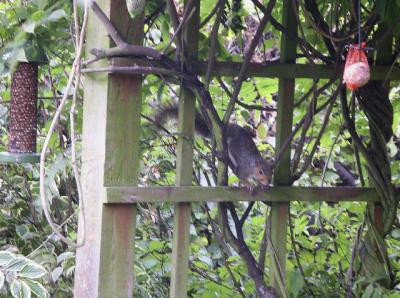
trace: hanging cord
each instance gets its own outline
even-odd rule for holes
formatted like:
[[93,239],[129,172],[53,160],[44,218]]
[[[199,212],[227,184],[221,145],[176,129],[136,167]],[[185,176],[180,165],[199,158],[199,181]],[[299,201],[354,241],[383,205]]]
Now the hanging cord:
[[365,44],[362,47],[362,41],[361,34],[362,36],[361,23],[361,0],[358,0],[357,11],[357,41],[358,43],[356,47],[353,45],[346,45],[345,44],[344,49],[352,48],[356,48],[358,50],[363,50],[366,52],[370,50],[372,50],[374,49],[370,47],[366,47]]
[[[75,243],[66,237],[58,230],[61,226],[57,227],[53,220],[49,210],[48,201],[46,197],[45,176],[45,161],[50,139],[54,131],[59,119],[61,113],[68,97],[69,92],[72,86],[75,76],[80,71],[80,61],[83,50],[84,40],[88,17],[89,5],[88,1],[85,1],[83,22],[79,39],[77,38],[78,43],[76,45],[76,54],[64,93],[62,98],[53,118],[44,142],[40,157],[40,197],[43,210],[47,221],[53,231],[60,239],[62,241],[72,248],[77,248],[83,246],[85,240],[84,213],[84,207],[79,178],[79,174],[75,177],[78,189],[79,203],[79,213],[82,225],[82,240]],[[74,173],[76,175],[76,158],[74,153],[72,154]],[[80,81],[76,80],[75,90],[77,89]],[[77,6],[75,0],[74,3],[75,12],[76,14]],[[74,113],[74,103],[71,109],[70,113]],[[72,130],[73,134],[70,138],[74,138],[74,130]],[[79,28],[76,28],[76,35],[79,31]],[[76,147],[73,144],[73,149]]]
[[358,49],[361,50],[361,3],[360,5],[361,0],[358,0]]

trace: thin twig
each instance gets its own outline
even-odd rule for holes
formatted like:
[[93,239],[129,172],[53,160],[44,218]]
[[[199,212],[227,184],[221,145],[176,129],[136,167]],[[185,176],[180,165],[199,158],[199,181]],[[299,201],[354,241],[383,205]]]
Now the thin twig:
[[342,87],[342,85],[340,85],[330,98],[331,103],[330,104],[325,115],[322,126],[312,149],[310,153],[307,157],[302,167],[299,171],[298,173],[293,176],[293,179],[296,180],[306,171],[311,162],[315,152],[317,150],[321,138],[329,121],[330,115],[334,105],[336,99]]
[[300,261],[300,259],[299,252],[297,251],[293,228],[292,220],[291,218],[292,216],[289,212],[288,220],[290,235],[292,246],[293,251],[295,256],[296,263],[306,285],[306,289],[309,294],[313,297],[316,297],[312,290],[308,280],[307,279],[302,265]]
[[[236,102],[238,105],[250,110],[259,110],[264,111],[275,112],[277,111],[276,108],[270,107],[271,106],[252,105],[246,104],[237,99]],[[226,85],[221,78],[222,77],[217,77],[217,80],[222,88],[223,88],[226,94],[230,97],[232,96],[232,94]]]
[[337,142],[339,137],[342,134],[344,126],[342,125],[338,133],[335,137],[330,149],[327,159],[324,166],[322,175],[321,182],[320,186],[323,187],[325,179],[325,177],[328,165],[332,155],[334,147],[335,147],[336,143]]
[[[271,15],[270,21],[272,26],[277,30],[285,34],[286,34],[293,40],[297,43],[305,48],[317,58],[324,62],[328,64],[332,63],[332,58],[324,56],[321,52],[318,51],[314,48],[305,40],[291,33],[281,24],[272,16]],[[266,9],[266,7],[261,3],[257,0],[251,0],[255,6],[265,13]]]
[[[98,17],[105,26],[107,31],[112,39],[118,47],[123,47],[127,46],[127,44],[123,39],[117,30],[111,23],[108,18],[103,11],[98,5],[94,0],[91,7],[93,11]],[[85,5],[87,2],[89,1],[85,1]]]
[[244,223],[248,217],[253,207],[255,202],[253,201],[249,203],[245,211],[239,221],[240,225],[243,226],[244,224]]
[[210,49],[208,53],[208,62],[205,79],[205,87],[208,91],[211,78],[211,74],[213,69],[215,59],[215,55],[218,38],[219,25],[220,25],[224,11],[225,4],[226,0],[219,0],[217,5],[218,7],[218,12],[215,21],[214,26],[213,26],[210,38],[211,42]]
[[189,15],[184,14],[182,21],[179,24],[169,42],[164,49],[164,50],[161,51],[162,54],[165,54],[168,50],[169,48],[172,44],[174,40],[178,35],[178,33],[180,37],[180,33],[182,28],[193,15],[196,10],[196,9],[194,6],[189,14]]
[[167,6],[169,14],[172,24],[172,26],[177,35],[176,40],[177,38],[176,46],[177,50],[176,57],[179,58],[180,54],[182,51],[182,39],[180,30],[177,29],[180,25],[178,13],[177,13],[175,4],[174,0],[167,0]]
[[357,232],[356,238],[353,244],[349,267],[347,273],[347,279],[348,285],[346,293],[346,298],[353,298],[352,291],[354,280],[354,272],[353,274],[354,261],[357,255],[359,248],[360,238],[361,240],[361,234],[364,228],[365,222],[366,221],[363,221],[359,228]]
[[258,266],[262,269],[266,268],[265,267],[266,256],[268,247],[268,238],[270,237],[269,232],[269,222],[270,222],[269,218],[269,214],[270,213],[266,212],[265,216],[264,233],[260,244],[259,255]]
[[[44,142],[40,157],[40,197],[43,210],[47,221],[55,234],[65,243],[73,248],[81,247],[84,243],[75,243],[66,237],[65,237],[58,231],[58,227],[53,223],[52,217],[49,211],[47,198],[46,197],[45,174],[45,165],[46,155],[50,141],[52,135],[57,124],[62,111],[66,101],[68,97],[69,90],[70,90],[74,80],[76,70],[79,66],[80,61],[83,50],[84,40],[88,17],[88,7],[85,3],[84,17],[78,47],[76,52],[76,56],[74,60],[67,84],[64,93],[63,97],[57,109],[50,126]],[[81,216],[83,210],[80,208]]]
[[[71,148],[71,161],[74,174],[75,181],[77,189],[79,203],[80,217],[81,221],[80,221],[82,233],[80,234],[82,239],[77,241],[84,245],[85,241],[85,233],[86,229],[85,224],[85,207],[84,203],[83,192],[77,160],[76,136],[75,123],[76,103],[80,84],[81,72],[81,66],[78,62],[76,69],[75,86],[73,94],[72,101],[70,109],[70,126]],[[75,6],[74,12],[75,20],[76,32],[79,32],[79,24],[78,22],[76,6]],[[77,44],[78,46],[82,41],[82,44],[84,40],[81,41],[80,36],[76,34]],[[78,47],[75,52],[78,53]],[[85,22],[82,26],[86,26]],[[85,34],[83,30],[81,34]],[[84,27],[81,28],[84,29]]]
[[[35,253],[48,243],[54,235],[56,235],[57,234],[53,231],[40,245],[26,256],[28,258],[30,258]],[[75,217],[78,213],[79,212],[75,212],[69,216],[64,222],[60,224],[57,228],[60,229]]]
[[271,14],[277,0],[270,0],[265,10],[263,11],[264,15],[258,26],[257,30],[255,34],[245,55],[238,77],[236,81],[235,87],[223,119],[223,123],[228,123],[236,102],[238,96],[243,82],[245,79],[247,69],[250,62],[253,56],[255,50],[262,36],[265,27],[268,22],[271,18]]
[[219,1],[214,7],[207,17],[206,17],[200,25],[199,27],[200,29],[206,25],[209,21],[215,14],[216,13],[219,6]]

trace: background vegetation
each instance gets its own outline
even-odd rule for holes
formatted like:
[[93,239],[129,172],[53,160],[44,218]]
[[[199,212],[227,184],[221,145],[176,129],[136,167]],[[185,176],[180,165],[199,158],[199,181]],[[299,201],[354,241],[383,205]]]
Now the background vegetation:
[[[38,165],[2,164],[0,174],[0,289],[2,296],[29,297],[30,292],[38,296],[71,297],[73,288],[74,254],[54,236],[43,215],[39,201]],[[40,81],[38,107],[38,147],[40,148],[66,84],[68,74],[74,57],[72,3],[63,1],[38,0],[34,1],[7,1],[0,3],[0,46],[1,50],[0,113],[0,151],[6,151],[11,74],[16,61],[26,54],[23,49],[27,42],[43,48],[49,59],[49,64],[40,67]],[[358,229],[364,218],[365,203],[317,204],[296,202],[291,205],[291,227],[288,239],[287,287],[291,297],[336,297],[345,295],[347,284],[347,271]],[[192,217],[189,292],[192,297],[249,297],[255,293],[254,285],[240,256],[218,236],[215,219],[216,209],[213,203],[193,205]],[[169,204],[157,205],[141,204],[139,208],[136,254],[137,297],[168,297],[173,206]],[[157,132],[151,120],[156,109],[178,99],[179,87],[164,83],[160,78],[149,75],[144,80],[143,96],[141,185],[175,185],[175,149],[174,126],[168,127],[172,134]],[[349,185],[338,168],[343,167],[355,186],[368,185],[368,181],[360,179],[360,173],[366,173],[364,159],[358,169],[350,136],[346,130],[338,101],[333,106],[330,119],[311,164],[294,184],[305,186],[322,186]],[[75,213],[78,199],[70,163],[69,103],[51,140],[46,181],[53,216],[58,224],[64,223],[62,230],[66,236],[76,239],[77,219],[71,216]],[[255,131],[259,148],[270,159],[274,154],[277,79],[255,78],[244,81],[240,94],[240,101],[245,105],[238,105],[231,120]],[[242,61],[249,35],[256,29],[259,19],[258,13],[250,1],[227,1],[218,39],[217,59],[221,60]],[[354,282],[353,293],[360,297],[400,297],[400,225],[398,219],[387,240],[388,249],[397,281],[392,290],[384,289],[377,281],[379,277],[369,279],[359,278]],[[159,0],[146,1],[145,20],[145,45],[162,50],[170,42],[172,30],[164,1]],[[257,201],[244,225],[245,241],[260,263],[265,262],[268,269],[268,259],[260,248],[268,222],[269,206]],[[199,138],[195,143],[194,183],[200,185],[214,185],[210,144]],[[327,80],[314,80],[297,79],[296,86],[295,123],[305,116],[313,99],[312,92],[328,84]],[[257,50],[253,61],[271,63],[279,58],[280,32],[268,25],[261,44]],[[205,22],[201,30],[199,59],[206,60],[214,15],[207,21],[217,1],[205,0],[201,2],[201,20]],[[363,1],[363,14],[377,11],[385,22],[395,22],[400,8],[398,1]],[[327,22],[341,22],[354,7],[352,1],[318,1],[319,7],[325,10]],[[210,84],[210,92],[217,110],[222,114],[230,98],[216,79]],[[322,38],[300,14],[304,37],[315,48],[327,55]],[[388,147],[394,184],[399,185],[398,140],[394,137]],[[323,123],[323,116],[314,118],[311,129],[307,132],[303,154],[310,152]],[[394,134],[399,135],[399,82],[392,82],[390,96],[394,111]],[[358,133],[367,135],[368,124],[365,115],[357,110],[356,121]],[[317,97],[317,102],[322,103],[329,99],[336,88],[329,84]],[[81,132],[82,99],[81,95],[77,115],[77,132]],[[281,20],[282,8],[279,0],[272,13],[276,20]],[[231,78],[223,77],[221,80],[230,91],[234,83]],[[393,32],[399,47],[400,25]],[[229,183],[236,186],[239,180],[230,174]],[[307,58],[299,54],[298,62],[307,63]],[[248,204],[237,205],[238,211],[244,211]],[[263,109],[248,109],[246,105],[261,106]]]

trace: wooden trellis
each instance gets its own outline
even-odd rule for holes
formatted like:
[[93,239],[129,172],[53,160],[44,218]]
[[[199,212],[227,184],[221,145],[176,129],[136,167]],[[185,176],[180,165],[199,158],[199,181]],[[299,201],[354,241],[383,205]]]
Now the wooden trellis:
[[[275,172],[274,187],[267,191],[250,194],[244,190],[226,187],[205,188],[192,186],[192,143],[195,100],[190,92],[182,91],[180,103],[179,126],[181,137],[178,142],[176,187],[136,187],[139,170],[139,159],[141,92],[142,76],[134,74],[87,73],[85,80],[82,161],[82,172],[86,214],[86,242],[84,247],[78,249],[74,293],[76,297],[132,297],[134,289],[134,247],[136,212],[136,202],[175,202],[171,286],[170,297],[186,298],[189,248],[189,231],[191,203],[210,201],[246,201],[263,200],[272,202],[272,228],[271,241],[277,252],[280,265],[285,269],[287,219],[289,202],[294,200],[315,201],[365,201],[371,203],[380,201],[373,189],[347,187],[329,188],[302,188],[289,186],[290,147],[287,149]],[[296,44],[283,34],[281,48],[281,65],[267,66],[254,64],[249,67],[248,76],[279,77],[279,87],[277,129],[277,152],[291,131],[295,78],[331,78],[339,75],[333,67],[305,65],[295,65]],[[133,23],[126,10],[125,0],[103,0],[98,2],[127,42],[140,44],[143,38],[143,23],[140,19]],[[196,61],[198,33],[199,13],[198,8],[190,20],[183,35],[188,45],[187,49],[194,73],[201,75],[205,73],[205,63]],[[108,48],[110,43],[106,29],[95,16],[91,13],[87,32],[87,48]],[[283,10],[283,25],[296,35],[296,21],[291,0],[285,0]],[[219,62],[214,66],[214,75],[234,76],[238,74],[240,64]],[[384,79],[389,67],[371,67],[372,79]],[[125,66],[134,65],[134,61],[130,59],[114,58],[109,61],[113,66]],[[270,271],[272,286],[280,291],[276,278],[279,271],[272,260]],[[97,68],[108,67],[107,61],[103,60],[92,65]],[[400,79],[400,70],[394,69],[390,78]],[[379,226],[380,209],[376,208],[376,221]],[[199,8],[199,0],[190,3]]]

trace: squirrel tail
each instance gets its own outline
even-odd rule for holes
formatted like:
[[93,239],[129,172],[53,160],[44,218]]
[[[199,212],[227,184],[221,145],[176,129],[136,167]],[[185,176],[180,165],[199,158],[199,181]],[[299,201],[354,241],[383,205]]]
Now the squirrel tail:
[[[171,119],[176,121],[178,120],[178,116],[179,110],[178,105],[172,105],[161,108],[155,115],[155,121],[156,125],[161,126],[163,125]],[[195,131],[197,134],[202,136],[206,138],[210,138],[211,136],[211,132],[206,123],[206,122],[200,113],[196,110],[195,113]]]

